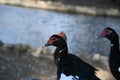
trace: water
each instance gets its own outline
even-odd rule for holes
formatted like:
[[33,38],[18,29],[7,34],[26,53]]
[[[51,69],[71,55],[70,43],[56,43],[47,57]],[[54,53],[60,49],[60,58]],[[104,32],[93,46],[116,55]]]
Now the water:
[[7,43],[18,44],[16,43],[28,44],[34,47],[38,47],[43,45],[52,34],[58,33],[61,31],[65,32],[67,34],[68,40],[68,47],[70,52],[75,53],[80,53],[78,52],[85,53],[92,53],[90,54],[100,53],[108,56],[110,43],[107,39],[96,39],[96,36],[107,26],[114,28],[119,34],[120,36],[120,28],[119,30],[120,23],[120,19],[118,18],[99,17],[88,16],[84,15],[79,15],[63,13],[51,11],[40,10],[36,9],[32,9],[20,7],[10,6],[4,5],[0,5],[0,38],[3,42]]

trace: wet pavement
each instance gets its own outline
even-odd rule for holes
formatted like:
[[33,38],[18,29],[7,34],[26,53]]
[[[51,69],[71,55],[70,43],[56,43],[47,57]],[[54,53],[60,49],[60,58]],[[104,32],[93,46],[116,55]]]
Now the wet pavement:
[[0,38],[3,42],[8,43],[16,44],[17,43],[28,44],[34,47],[38,47],[43,45],[51,35],[55,33],[60,33],[58,32],[63,31],[67,34],[68,40],[69,51],[73,53],[80,53],[78,52],[85,53],[89,53],[93,54],[98,53],[106,55],[108,55],[109,51],[110,42],[106,39],[101,39],[97,40],[96,37],[103,29],[107,26],[114,28],[119,34],[120,36],[120,28],[119,30],[120,22],[120,18],[113,18],[103,17],[99,17],[84,15],[79,15],[63,13],[58,12],[41,10],[35,9],[31,9],[27,8],[10,6],[4,5],[0,5]]

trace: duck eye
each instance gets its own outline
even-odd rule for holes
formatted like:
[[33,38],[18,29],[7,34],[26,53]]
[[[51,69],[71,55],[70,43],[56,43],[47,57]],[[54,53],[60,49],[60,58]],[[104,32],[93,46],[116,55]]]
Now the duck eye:
[[111,32],[111,30],[107,30],[107,29],[103,31],[101,35],[105,37],[106,36],[110,34]]
[[58,40],[57,39],[53,37],[52,40],[54,41]]
[[107,30],[105,30],[105,33],[109,33],[109,31]]
[[57,38],[53,37],[51,39],[50,38],[48,42],[52,44],[54,42],[58,40]]
[[56,40],[54,37],[53,40]]

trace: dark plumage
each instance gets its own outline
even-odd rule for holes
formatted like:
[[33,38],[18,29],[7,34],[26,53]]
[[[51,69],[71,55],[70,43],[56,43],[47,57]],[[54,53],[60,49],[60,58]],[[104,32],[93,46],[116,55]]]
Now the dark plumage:
[[119,44],[119,37],[115,30],[111,28],[108,27],[104,29],[100,36],[101,37],[109,39],[112,45],[110,49],[109,62],[109,64],[111,72],[116,79],[119,80],[120,80],[120,57]]
[[52,36],[51,36],[46,45],[46,46],[50,46],[51,45],[56,46],[58,51],[56,52],[58,52],[57,57],[57,80],[100,80],[100,79],[96,77],[95,73],[96,69],[87,63],[82,60],[76,56],[72,54],[69,54],[68,51],[67,45],[66,41],[60,36],[58,35],[54,35]]
[[[57,67],[58,64],[59,53],[60,49],[57,47],[55,50],[54,55],[54,62]],[[58,35],[62,37],[65,41],[67,41],[67,37],[65,33],[64,32],[60,32]]]

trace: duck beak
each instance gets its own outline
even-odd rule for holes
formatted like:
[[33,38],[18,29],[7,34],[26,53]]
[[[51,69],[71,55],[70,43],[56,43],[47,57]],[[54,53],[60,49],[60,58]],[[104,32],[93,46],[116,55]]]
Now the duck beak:
[[52,45],[50,43],[46,43],[44,46],[46,47]]
[[104,37],[100,34],[101,35],[96,36],[96,39],[99,39]]

